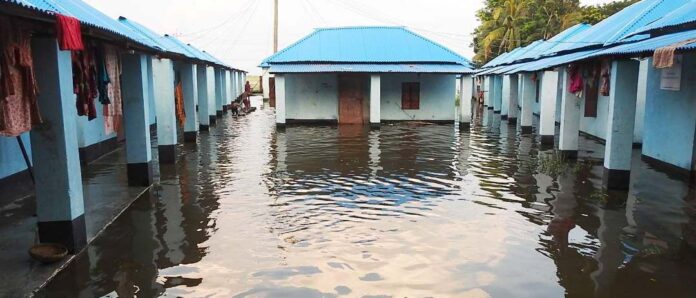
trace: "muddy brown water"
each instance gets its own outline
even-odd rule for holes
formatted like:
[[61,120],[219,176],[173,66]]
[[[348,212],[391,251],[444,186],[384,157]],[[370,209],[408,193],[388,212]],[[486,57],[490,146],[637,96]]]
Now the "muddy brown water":
[[208,134],[201,134],[197,148],[183,147],[176,166],[161,166],[159,184],[127,210],[69,266],[37,294],[41,297],[139,296],[234,297],[696,297],[696,193],[686,183],[652,168],[635,158],[631,191],[605,194],[600,191],[602,145],[583,138],[580,166],[568,161],[560,176],[553,178],[540,171],[542,151],[533,135],[523,135],[491,113],[483,113],[472,132],[462,132],[452,125],[384,125],[379,131],[356,126],[290,126],[283,132],[276,132],[272,111],[261,110],[245,118],[227,118]]

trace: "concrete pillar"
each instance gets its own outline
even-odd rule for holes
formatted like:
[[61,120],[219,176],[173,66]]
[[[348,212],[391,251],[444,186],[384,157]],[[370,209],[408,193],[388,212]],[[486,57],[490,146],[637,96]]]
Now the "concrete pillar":
[[492,103],[491,100],[491,92],[490,94],[491,86],[491,77],[489,76],[484,76],[484,81],[483,85],[484,91],[484,107],[488,108],[489,109],[493,109]]
[[269,68],[262,68],[262,82],[263,96],[264,100],[266,100],[270,99],[270,77]]
[[609,106],[604,164],[603,186],[609,189],[620,189],[625,190],[629,188],[630,180],[631,157],[633,145],[637,94],[639,66],[639,62],[632,60],[615,60],[612,65]]
[[197,66],[193,64],[186,64],[182,63],[180,69],[181,81],[183,89],[184,103],[186,118],[184,126],[184,141],[188,143],[195,143],[197,139],[198,129],[198,117],[196,109],[196,106],[198,102]]
[[232,72],[231,70],[227,70],[225,73],[226,91],[227,95],[225,98],[225,108],[228,109],[230,108],[230,103],[231,105],[233,95]]
[[513,75],[505,75],[503,82],[503,108],[506,112],[504,118],[508,120],[508,124],[516,124],[517,120],[518,112],[518,96],[519,92],[518,88],[519,84],[519,79],[517,73]]
[[570,76],[567,72],[565,67],[561,69],[562,81],[563,81],[562,85],[561,122],[559,141],[559,149],[562,154],[569,158],[577,158],[578,152],[579,130],[581,115],[581,108],[580,99],[574,94],[570,93],[568,89],[570,85]]
[[370,126],[374,128],[379,128],[381,121],[381,78],[379,74],[375,74],[370,77],[371,82],[370,85]]
[[502,77],[498,75],[496,75],[492,77],[492,89],[491,93],[493,104],[494,113],[496,113],[500,114],[502,110]]
[[175,163],[176,155],[177,133],[177,125],[175,107],[175,99],[174,70],[172,60],[163,58],[161,59],[152,59],[153,69],[153,78],[155,86],[155,104],[157,112],[157,138],[159,158],[159,162],[165,164],[171,164]]
[[149,110],[149,117],[151,118],[149,124],[155,127],[157,115],[156,114],[155,95],[154,86],[155,86],[153,78],[154,77],[153,72],[153,66],[152,62],[153,58],[150,56],[146,56],[146,62],[147,70],[146,74],[147,78],[147,95]]
[[128,184],[132,186],[148,186],[152,184],[153,178],[153,170],[150,138],[149,119],[150,110],[149,91],[148,66],[150,58],[144,55],[122,55],[122,92],[124,112],[124,127],[126,143],[126,153]]
[[214,87],[215,93],[215,100],[216,114],[215,114],[217,117],[221,117],[223,113],[223,92],[222,77],[222,73],[221,69],[215,67],[214,72],[214,77],[215,83]]
[[55,38],[35,38],[32,43],[36,80],[41,89],[37,101],[43,117],[43,124],[30,133],[34,168],[39,241],[45,243],[59,243],[65,245],[72,254],[82,249],[86,244],[86,232],[82,180],[78,148],[72,73],[71,55],[69,51],[60,51]]
[[533,104],[535,100],[536,94],[536,83],[532,79],[532,73],[524,73],[520,75],[522,78],[522,85],[521,112],[520,117],[521,125],[521,129],[523,133],[531,133],[533,130]]
[[210,94],[208,92],[208,76],[207,67],[204,65],[197,65],[196,70],[196,78],[198,98],[198,111],[199,127],[201,131],[208,131],[210,126],[209,117],[208,106]]
[[225,114],[227,111],[228,91],[227,70],[223,69],[222,68],[220,72],[221,84],[221,103],[222,114]]
[[472,76],[467,74],[463,74],[460,79],[460,122],[459,120],[460,129],[467,131],[470,129],[472,117],[472,108],[473,86],[473,81]]
[[507,120],[508,118],[510,106],[510,76],[505,74],[502,78],[501,89],[501,119],[503,120]]
[[216,88],[215,70],[212,66],[208,66],[206,70],[206,75],[207,79],[206,81],[207,85],[208,103],[208,109],[209,125],[214,126],[217,120],[216,115],[217,115],[216,110],[216,101],[217,103]]
[[286,98],[285,79],[284,75],[275,75],[276,106],[276,125],[280,127],[284,127],[286,123]]
[[540,96],[540,115],[539,132],[541,139],[541,145],[553,145],[555,132],[555,120],[558,83],[558,71],[545,71],[542,77],[542,80]]

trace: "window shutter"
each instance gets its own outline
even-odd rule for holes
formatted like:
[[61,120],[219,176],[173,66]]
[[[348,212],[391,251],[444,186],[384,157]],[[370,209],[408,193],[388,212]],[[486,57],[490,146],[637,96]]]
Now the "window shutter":
[[411,109],[419,109],[420,97],[420,83],[411,83]]
[[402,83],[402,109],[410,109],[410,87],[409,83]]

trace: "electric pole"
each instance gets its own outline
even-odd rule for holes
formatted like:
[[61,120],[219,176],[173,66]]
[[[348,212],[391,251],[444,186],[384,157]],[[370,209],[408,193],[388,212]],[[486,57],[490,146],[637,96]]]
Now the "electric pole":
[[278,8],[279,2],[278,0],[274,0],[274,34],[273,41],[274,39],[273,49],[274,53],[278,53],[278,22],[279,24],[278,15]]

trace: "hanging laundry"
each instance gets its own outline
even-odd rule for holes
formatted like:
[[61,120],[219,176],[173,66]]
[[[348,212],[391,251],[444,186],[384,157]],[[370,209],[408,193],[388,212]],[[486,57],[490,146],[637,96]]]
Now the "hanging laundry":
[[75,18],[63,15],[56,13],[56,29],[58,42],[60,50],[83,50],[84,48],[79,20]]
[[103,110],[105,131],[108,135],[114,132],[120,132],[122,127],[122,103],[120,77],[121,75],[121,67],[118,50],[114,47],[106,44],[103,49],[107,74],[110,79],[110,81],[106,88],[107,92],[107,96],[110,100],[110,103],[103,106]]
[[110,102],[107,89],[110,82],[110,78],[107,72],[106,68],[106,64],[105,55],[103,47],[98,47],[95,52],[96,56],[97,74],[97,87],[99,95],[99,101],[104,105],[108,105]]
[[185,122],[186,117],[184,105],[183,86],[181,81],[176,85],[175,94],[175,102],[176,116],[178,121],[182,126]]
[[574,94],[579,97],[581,97],[584,85],[582,73],[580,67],[576,65],[569,66],[567,71],[570,76],[569,92]]
[[610,61],[608,59],[604,59],[601,64],[601,73],[600,94],[603,96],[610,96],[611,65]]
[[670,68],[674,65],[675,53],[678,48],[694,43],[696,43],[696,38],[690,39],[679,42],[665,47],[656,49],[653,56],[653,66],[659,69]]
[[81,116],[87,116],[90,121],[97,117],[94,101],[98,97],[97,82],[97,75],[96,64],[94,60],[94,48],[87,48],[83,51],[72,51],[73,77],[74,92],[77,96],[76,106],[78,115]]
[[38,90],[33,69],[33,61],[31,53],[31,26],[25,23],[0,17],[0,38],[0,136],[16,136],[31,130],[33,126],[42,122],[37,101]]

